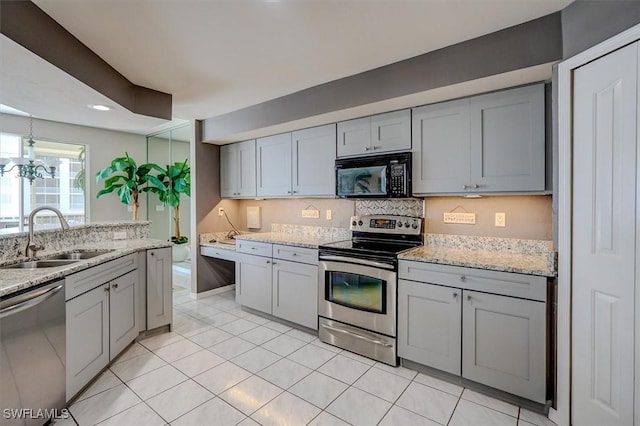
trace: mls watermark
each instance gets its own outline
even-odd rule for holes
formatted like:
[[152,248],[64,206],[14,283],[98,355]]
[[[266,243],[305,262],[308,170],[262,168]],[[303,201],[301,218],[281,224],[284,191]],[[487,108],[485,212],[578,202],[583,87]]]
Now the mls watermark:
[[69,410],[65,408],[61,409],[38,409],[22,408],[16,409],[6,408],[3,409],[2,418],[7,419],[48,419],[59,420],[68,419],[70,416]]

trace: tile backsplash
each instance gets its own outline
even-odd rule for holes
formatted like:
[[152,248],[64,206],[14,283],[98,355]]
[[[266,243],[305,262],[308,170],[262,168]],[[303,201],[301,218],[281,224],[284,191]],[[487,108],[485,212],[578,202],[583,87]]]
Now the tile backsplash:
[[381,199],[379,200],[356,200],[355,207],[356,215],[364,215],[385,214],[403,216],[424,217],[424,199]]

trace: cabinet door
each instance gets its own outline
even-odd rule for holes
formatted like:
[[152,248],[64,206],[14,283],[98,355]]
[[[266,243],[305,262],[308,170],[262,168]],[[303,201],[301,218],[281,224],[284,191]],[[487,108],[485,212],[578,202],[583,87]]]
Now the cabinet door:
[[273,260],[273,315],[306,327],[317,330],[318,326],[317,302],[318,292],[318,270],[317,266],[281,260]]
[[360,155],[372,153],[371,140],[371,117],[361,118],[337,123],[337,157]]
[[241,255],[236,265],[236,299],[239,304],[270,314],[272,313],[272,259],[266,257],[246,255]]
[[99,373],[109,363],[109,285],[105,284],[66,302],[66,401],[70,400],[75,394]]
[[288,196],[292,194],[291,170],[291,133],[286,133],[258,139],[256,143],[257,179],[257,196]]
[[138,327],[137,308],[139,291],[138,290],[138,272],[136,270],[114,280],[110,284],[110,317],[109,321],[110,327],[110,359],[114,358],[130,343],[138,336]]
[[256,197],[256,140],[251,140],[249,141],[241,142],[236,144],[237,156],[237,161],[236,165],[237,169],[236,186],[236,196],[245,197]]
[[546,350],[545,303],[470,291],[463,291],[463,353],[462,376],[469,379],[522,397],[543,404],[546,398]]
[[149,330],[172,323],[172,253],[171,248],[162,248],[160,249],[147,250],[147,327]]
[[371,116],[371,152],[376,153],[390,151],[407,150],[411,150],[411,111],[409,109]]
[[335,196],[335,169],[336,147],[336,124],[329,125],[292,132],[292,172],[293,194],[297,196]]
[[237,154],[238,152],[236,144],[228,144],[220,147],[220,191],[221,197],[233,197],[237,195]]
[[470,183],[470,161],[469,100],[463,99],[413,109],[412,134],[413,139],[412,172],[413,194],[456,193],[466,191]]
[[453,288],[404,280],[399,280],[398,293],[398,356],[413,361],[457,375],[461,374],[461,290]]
[[540,84],[511,90],[493,93],[472,98],[470,102],[471,137],[471,182],[472,188],[482,192],[505,191],[543,191],[545,187],[545,116],[544,85]]

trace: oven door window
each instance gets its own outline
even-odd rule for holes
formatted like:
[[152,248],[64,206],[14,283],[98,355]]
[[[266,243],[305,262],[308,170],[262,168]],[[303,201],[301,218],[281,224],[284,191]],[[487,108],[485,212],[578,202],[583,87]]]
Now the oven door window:
[[365,311],[386,314],[386,290],[387,284],[385,280],[360,274],[332,271],[327,271],[326,290],[326,299],[331,302],[345,306]]
[[361,167],[337,169],[337,196],[364,196],[368,195],[381,196],[387,195],[387,166],[371,166],[369,167]]

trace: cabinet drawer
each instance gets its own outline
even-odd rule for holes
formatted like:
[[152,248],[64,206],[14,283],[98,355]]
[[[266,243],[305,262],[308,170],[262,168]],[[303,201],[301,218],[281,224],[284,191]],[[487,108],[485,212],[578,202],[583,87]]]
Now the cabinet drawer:
[[468,290],[473,290],[546,302],[546,278],[537,276],[453,266],[433,264],[429,263],[401,260],[399,264],[399,278],[422,282],[455,287]]
[[235,251],[229,250],[221,249],[214,247],[205,246],[200,248],[201,255],[235,262],[237,259],[237,255]]
[[259,242],[255,241],[237,240],[236,243],[236,251],[241,253],[245,253],[255,255],[270,257],[272,257],[272,244],[270,243]]
[[65,300],[71,299],[83,293],[123,275],[133,270],[137,269],[137,254],[129,254],[129,255],[101,264],[79,272],[66,277],[65,296]]
[[318,250],[314,249],[281,245],[277,245],[273,244],[273,258],[287,260],[315,265],[318,265]]

